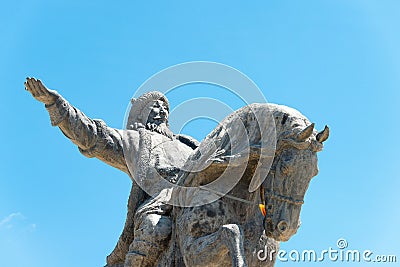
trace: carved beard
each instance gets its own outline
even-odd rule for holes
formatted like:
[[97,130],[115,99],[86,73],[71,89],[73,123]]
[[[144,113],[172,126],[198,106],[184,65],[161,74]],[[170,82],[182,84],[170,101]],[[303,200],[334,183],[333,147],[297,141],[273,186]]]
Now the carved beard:
[[152,123],[148,122],[146,125],[146,129],[152,131],[156,132],[165,136],[171,139],[173,139],[174,134],[173,133],[165,123],[158,124],[154,123]]

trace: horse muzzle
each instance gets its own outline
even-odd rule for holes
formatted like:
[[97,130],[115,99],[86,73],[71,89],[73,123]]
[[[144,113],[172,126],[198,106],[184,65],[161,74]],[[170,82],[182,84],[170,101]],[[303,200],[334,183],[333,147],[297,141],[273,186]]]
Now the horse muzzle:
[[296,233],[298,228],[299,228],[299,224],[293,227],[291,227],[291,223],[286,220],[281,220],[277,222],[279,223],[274,224],[271,218],[265,218],[264,221],[264,226],[265,232],[267,236],[276,240],[277,241],[283,241],[283,242],[287,241]]

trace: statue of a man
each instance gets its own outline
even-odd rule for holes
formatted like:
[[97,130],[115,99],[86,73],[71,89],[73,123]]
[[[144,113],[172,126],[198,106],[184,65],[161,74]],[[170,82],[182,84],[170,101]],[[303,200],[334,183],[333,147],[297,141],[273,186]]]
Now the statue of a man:
[[114,250],[107,258],[107,267],[126,267],[151,266],[155,264],[161,252],[166,248],[171,232],[171,206],[162,201],[162,197],[156,196],[150,196],[138,186],[133,177],[140,180],[152,179],[156,175],[160,175],[169,181],[174,182],[179,171],[198,144],[196,140],[182,135],[174,135],[168,127],[169,104],[167,99],[161,92],[150,92],[131,100],[132,105],[128,120],[128,130],[120,130],[108,127],[102,120],[91,119],[70,104],[59,94],[53,90],[49,90],[41,81],[34,78],[26,78],[25,87],[35,99],[43,103],[49,113],[52,125],[58,127],[79,149],[82,154],[88,157],[95,157],[112,166],[128,174],[133,182],[128,202],[128,211],[125,225],[122,233]]

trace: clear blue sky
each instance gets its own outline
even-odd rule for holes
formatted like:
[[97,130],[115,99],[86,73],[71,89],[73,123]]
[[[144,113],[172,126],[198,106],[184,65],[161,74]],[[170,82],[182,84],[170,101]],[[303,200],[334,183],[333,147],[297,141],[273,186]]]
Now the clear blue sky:
[[[150,76],[171,65],[194,60],[214,61],[230,65],[248,75],[262,90],[268,101],[297,108],[321,129],[327,123],[331,128],[331,135],[319,157],[320,174],[311,182],[301,214],[302,225],[297,234],[288,242],[281,245],[285,249],[310,249],[321,250],[336,246],[336,239],[346,238],[350,249],[371,249],[377,254],[395,254],[400,261],[399,161],[400,48],[400,2],[395,0],[275,1],[196,1],[143,1],[142,5],[129,1],[73,1],[3,1],[0,22],[1,131],[0,222],[0,261],[2,266],[25,267],[104,266],[106,256],[113,249],[124,223],[130,182],[126,175],[94,159],[85,158],[71,142],[56,128],[51,127],[46,110],[25,91],[23,84],[25,77],[32,76],[42,79],[48,87],[58,90],[64,97],[92,118],[101,118],[111,126],[121,128],[128,101],[138,87]],[[191,123],[184,131],[200,139],[215,125],[204,120]],[[218,98],[235,106],[237,102],[214,89],[197,87],[196,95]],[[176,105],[182,100],[179,94],[171,94],[171,104]],[[322,262],[306,266],[339,265],[346,263]],[[277,266],[305,266],[300,263],[285,264],[277,262]],[[368,266],[393,266],[397,264],[369,264]]]

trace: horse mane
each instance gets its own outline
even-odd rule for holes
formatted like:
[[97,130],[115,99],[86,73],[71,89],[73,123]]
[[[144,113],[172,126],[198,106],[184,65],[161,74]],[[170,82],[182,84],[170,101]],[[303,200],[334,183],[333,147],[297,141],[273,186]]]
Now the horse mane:
[[[198,149],[188,160],[189,164],[185,165],[184,168],[186,173],[182,175],[179,183],[185,186],[197,186],[206,184],[216,179],[219,175],[223,173],[225,169],[228,165],[230,161],[217,161],[210,164],[200,172],[192,172],[188,171],[193,167],[189,165],[197,161],[204,161],[199,164],[205,164],[206,160],[213,156],[206,146],[208,140],[211,142],[216,139],[221,141],[220,147],[222,152],[216,156],[215,159],[222,159],[230,156],[229,142],[229,138],[226,133],[226,129],[235,118],[240,118],[247,130],[247,134],[251,145],[248,165],[250,170],[246,170],[246,175],[251,174],[251,169],[254,169],[258,162],[258,158],[260,151],[260,130],[257,123],[257,117],[253,114],[259,111],[266,111],[262,115],[270,116],[270,123],[275,124],[274,130],[266,134],[275,135],[277,136],[271,140],[276,141],[276,149],[278,149],[282,141],[287,141],[294,140],[294,137],[306,127],[311,124],[309,120],[298,111],[292,108],[282,105],[266,103],[254,103],[239,109],[225,118],[220,123],[203,141],[200,145],[202,152]],[[315,136],[316,132],[312,134]]]

